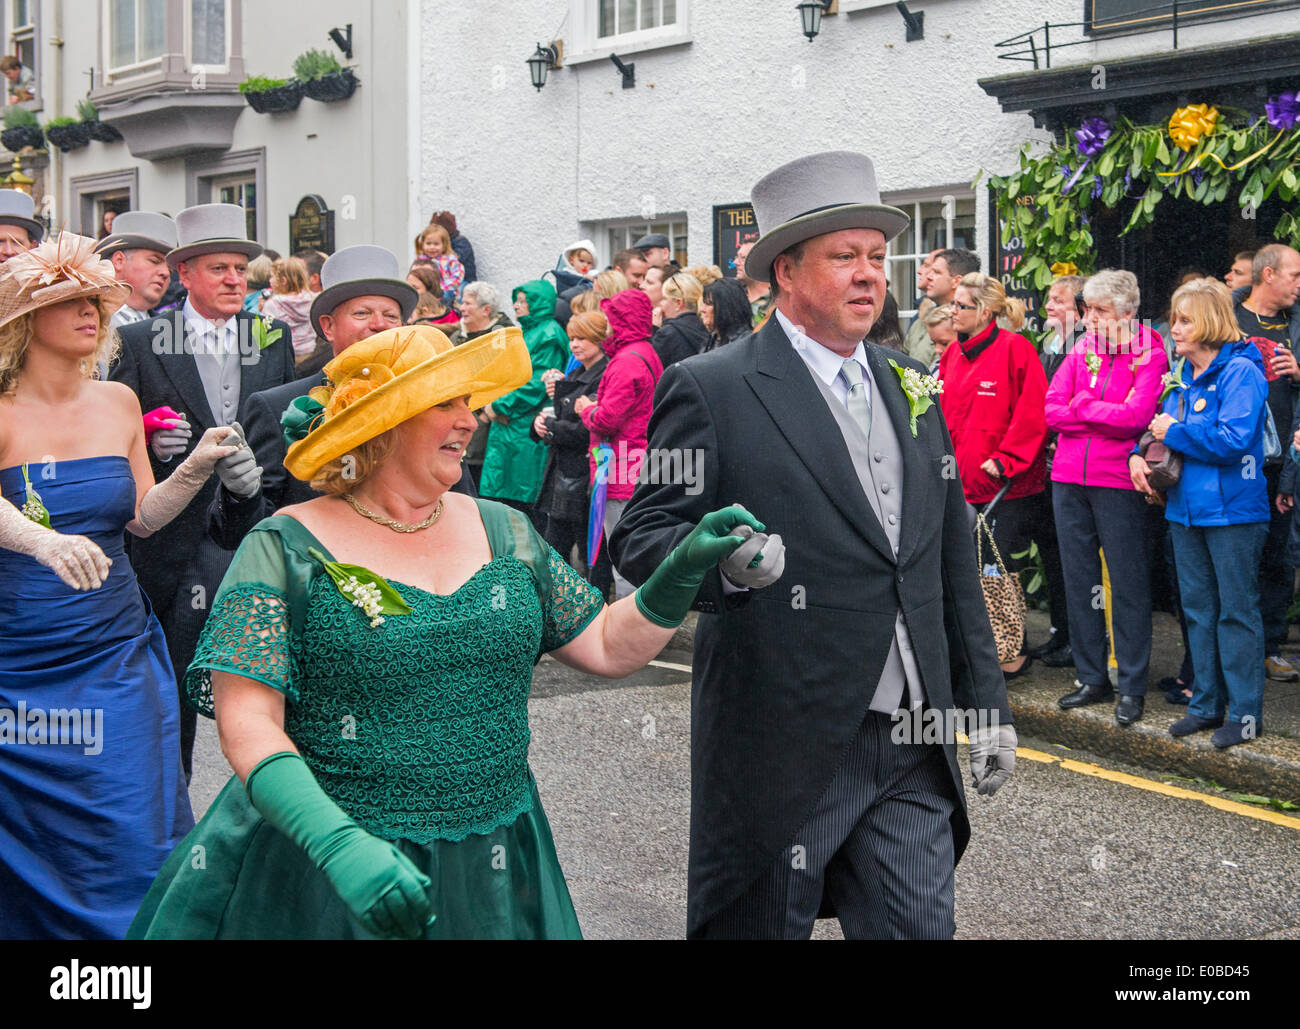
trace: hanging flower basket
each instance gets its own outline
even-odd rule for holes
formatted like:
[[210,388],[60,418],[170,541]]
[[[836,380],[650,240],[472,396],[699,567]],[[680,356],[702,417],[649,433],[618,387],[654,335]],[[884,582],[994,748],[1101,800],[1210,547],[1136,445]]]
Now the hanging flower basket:
[[10,152],[17,153],[27,146],[36,149],[43,149],[45,142],[44,132],[37,126],[22,125],[0,131],[0,143]]
[[83,122],[91,139],[107,143],[121,141],[123,138],[120,132],[110,124],[97,120]]
[[263,91],[255,92],[249,91],[244,93],[245,98],[252,109],[258,113],[283,113],[295,110],[301,102],[303,91],[302,84],[292,79],[283,84]]
[[359,83],[351,69],[344,69],[303,83],[301,88],[307,97],[320,102],[334,102],[347,99],[354,93]]
[[55,125],[48,125],[45,130],[45,137],[62,151],[67,152],[87,146],[91,138],[86,122],[74,122],[69,124]]

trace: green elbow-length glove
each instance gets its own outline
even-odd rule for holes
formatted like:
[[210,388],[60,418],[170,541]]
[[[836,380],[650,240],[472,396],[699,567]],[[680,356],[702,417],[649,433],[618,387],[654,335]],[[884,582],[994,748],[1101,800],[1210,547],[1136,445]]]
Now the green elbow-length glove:
[[325,794],[300,756],[291,752],[279,752],[264,759],[249,774],[245,784],[251,803],[267,821],[303,848],[368,933],[391,938],[418,938],[434,919],[428,892],[431,882],[396,846],[363,830]]
[[667,556],[635,594],[637,606],[646,618],[661,626],[671,628],[681,624],[693,603],[706,574],[744,543],[749,533],[735,533],[736,526],[746,526],[761,533],[766,528],[740,505],[732,505],[705,515],[685,539]]

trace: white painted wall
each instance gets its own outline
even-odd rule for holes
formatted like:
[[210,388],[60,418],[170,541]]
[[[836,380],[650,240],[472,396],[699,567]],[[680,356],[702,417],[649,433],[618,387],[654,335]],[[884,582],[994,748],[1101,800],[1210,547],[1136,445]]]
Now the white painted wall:
[[[441,206],[453,210],[475,247],[481,276],[507,288],[553,267],[561,247],[581,235],[584,222],[639,216],[647,193],[659,213],[687,212],[691,261],[712,261],[712,205],[748,200],[751,185],[767,171],[802,154],[833,149],[859,149],[875,158],[878,182],[885,193],[972,182],[980,168],[1005,173],[1024,139],[1045,137],[1025,114],[1007,115],[976,84],[977,78],[1028,70],[1031,66],[997,59],[993,44],[1048,21],[1075,22],[1083,15],[1080,0],[912,0],[911,9],[926,11],[925,40],[906,44],[903,21],[892,5],[848,12],[862,0],[844,0],[811,44],[802,36],[794,0],[693,0],[688,44],[635,54],[637,87],[624,92],[617,70],[606,60],[554,70],[540,94],[531,87],[525,60],[537,44],[558,37],[571,47],[567,26],[553,33],[577,0],[481,0],[471,4],[423,0],[424,109],[455,114],[425,117],[420,142],[422,176],[415,222]],[[1180,47],[1294,31],[1294,11],[1182,30]],[[1056,52],[1055,65],[1078,64],[1170,49],[1168,30]],[[987,255],[987,202],[981,191],[976,204],[980,254]],[[449,145],[449,123],[461,129]]]
[[[361,243],[384,244],[405,260],[411,249],[408,227],[407,104],[412,92],[407,72],[407,46],[413,7],[393,0],[312,0],[310,6],[293,0],[243,0],[243,50],[247,74],[289,77],[293,58],[309,48],[331,50],[343,63],[343,58],[326,35],[331,28],[353,23],[354,69],[362,84],[349,100],[325,105],[305,98],[295,113],[262,116],[246,107],[235,125],[232,151],[265,148],[267,183],[261,202],[266,205],[268,238],[262,242],[282,252],[288,251],[288,218],[304,193],[319,193],[335,212],[336,248]],[[132,158],[125,143],[95,143],[63,156],[64,176],[56,223],[69,213],[69,178],[137,166],[140,170],[140,207],[174,213],[186,205],[185,160],[143,161]],[[98,39],[97,0],[64,0],[64,112],[52,110],[53,91],[47,87],[42,122],[62,112],[75,117],[75,101],[86,94]],[[43,0],[44,25],[50,26],[53,0]],[[355,198],[353,218],[344,218],[346,197]]]

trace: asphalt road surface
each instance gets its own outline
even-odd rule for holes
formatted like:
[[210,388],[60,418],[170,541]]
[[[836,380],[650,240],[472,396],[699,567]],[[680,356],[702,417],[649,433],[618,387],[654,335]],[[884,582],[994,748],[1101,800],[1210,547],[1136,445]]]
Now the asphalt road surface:
[[[1300,939],[1300,818],[1265,819],[1243,804],[1222,811],[1204,802],[1213,794],[1157,774],[1055,746],[1048,740],[1023,739],[1014,777],[993,799],[968,794],[974,836],[957,871],[957,934],[959,938],[1144,939]],[[584,934],[589,938],[680,938],[684,937],[689,799],[689,653],[667,651],[655,664],[624,680],[608,681],[576,673],[546,657],[536,670],[530,710],[532,731],[531,761]],[[231,774],[218,748],[214,723],[201,718],[191,795],[198,818]],[[838,938],[837,922],[818,922],[816,938]],[[1178,950],[1163,949],[1163,960],[1180,961]]]

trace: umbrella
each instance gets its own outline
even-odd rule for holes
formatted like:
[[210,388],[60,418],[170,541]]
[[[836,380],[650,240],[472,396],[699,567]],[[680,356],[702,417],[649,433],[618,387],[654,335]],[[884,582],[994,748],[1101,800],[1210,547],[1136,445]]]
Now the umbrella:
[[589,567],[594,565],[600,553],[610,470],[614,452],[608,444],[602,444],[591,449],[596,463],[595,477],[589,512],[589,519],[587,541],[587,562]]

